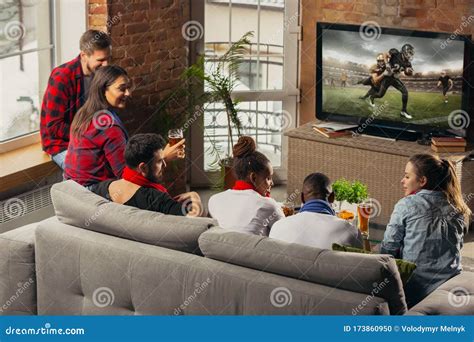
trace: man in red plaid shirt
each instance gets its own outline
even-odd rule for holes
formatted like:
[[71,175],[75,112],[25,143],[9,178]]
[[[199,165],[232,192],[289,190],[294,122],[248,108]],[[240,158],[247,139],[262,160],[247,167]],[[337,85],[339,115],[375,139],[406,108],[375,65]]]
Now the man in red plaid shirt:
[[80,54],[72,60],[52,70],[43,99],[41,114],[40,128],[43,150],[48,153],[56,164],[64,170],[64,161],[68,146],[70,134],[70,126],[75,114],[84,103],[87,97],[91,78],[92,75],[97,68],[108,65],[110,59],[111,49],[111,42],[110,38],[106,33],[95,30],[88,30],[81,36],[80,43]]

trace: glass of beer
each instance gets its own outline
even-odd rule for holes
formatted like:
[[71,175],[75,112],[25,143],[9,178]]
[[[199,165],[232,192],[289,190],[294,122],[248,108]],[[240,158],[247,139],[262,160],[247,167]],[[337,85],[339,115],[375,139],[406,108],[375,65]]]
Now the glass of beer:
[[364,203],[359,203],[357,206],[358,220],[358,227],[361,232],[361,233],[364,238],[368,238],[369,236],[369,219],[372,213],[373,208],[372,207],[371,203],[367,202],[362,202]]
[[182,129],[178,128],[176,129],[171,129],[168,131],[168,135],[169,145],[172,146],[176,144],[183,139],[183,133]]

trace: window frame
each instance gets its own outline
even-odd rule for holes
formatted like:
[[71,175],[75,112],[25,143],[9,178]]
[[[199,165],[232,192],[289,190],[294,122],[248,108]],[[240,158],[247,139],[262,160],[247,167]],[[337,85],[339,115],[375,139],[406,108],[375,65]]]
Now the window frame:
[[[283,41],[284,46],[283,81],[283,90],[262,90],[236,91],[231,95],[239,98],[240,102],[253,101],[282,101],[282,110],[291,114],[292,124],[289,128],[297,127],[298,110],[298,106],[300,91],[298,87],[299,77],[299,68],[300,16],[300,1],[289,0],[285,0],[285,5],[283,29],[284,38]],[[204,119],[202,115],[196,125],[192,125],[190,134],[191,142],[191,164],[189,170],[188,176],[191,186],[208,186],[213,173],[204,171]],[[274,168],[274,182],[277,184],[286,182],[287,178],[287,172],[288,138],[282,133],[282,139],[281,166]],[[205,0],[193,1],[191,5],[191,18],[201,24],[204,29],[205,25]],[[205,45],[204,34],[202,38],[189,42],[190,64],[196,62],[199,56],[203,55]],[[297,13],[297,20],[289,20],[291,15]],[[229,23],[229,28],[231,31],[232,18]]]
[[[0,56],[0,59],[23,55],[46,50],[50,50],[50,71],[52,69],[58,59],[58,46],[57,31],[58,23],[57,12],[60,1],[48,0],[49,12],[50,12],[49,25],[49,30],[50,42],[53,42],[47,46],[38,47],[34,49],[25,50],[7,54]],[[41,141],[39,128],[37,131],[32,132],[13,137],[3,142],[0,142],[0,153],[4,153],[30,145]],[[39,84],[47,84],[47,78],[49,75],[39,80]],[[39,103],[39,110],[41,113],[41,103]]]

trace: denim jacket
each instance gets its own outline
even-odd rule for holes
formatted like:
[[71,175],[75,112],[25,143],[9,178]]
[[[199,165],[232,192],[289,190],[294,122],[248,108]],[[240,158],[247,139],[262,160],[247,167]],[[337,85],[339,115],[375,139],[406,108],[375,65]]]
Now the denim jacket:
[[415,304],[447,280],[460,272],[462,268],[460,251],[463,245],[463,230],[465,226],[463,215],[456,210],[448,201],[444,193],[440,191],[421,190],[414,195],[410,195],[402,199],[396,204],[389,223],[386,229],[383,241],[381,245],[381,253],[390,254],[395,257],[413,262],[418,266],[405,287],[405,291],[409,306]]

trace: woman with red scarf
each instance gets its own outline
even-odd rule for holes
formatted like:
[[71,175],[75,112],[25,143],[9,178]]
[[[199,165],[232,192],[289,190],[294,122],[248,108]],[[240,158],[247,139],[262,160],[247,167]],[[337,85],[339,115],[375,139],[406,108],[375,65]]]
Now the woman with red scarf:
[[163,170],[166,166],[163,149],[166,143],[160,135],[151,134],[138,134],[133,136],[128,142],[125,149],[125,161],[126,165],[122,174],[122,179],[116,180],[108,180],[99,183],[92,188],[92,191],[99,195],[112,201],[146,210],[154,211],[172,215],[183,216],[201,216],[203,212],[200,198],[198,194],[194,192],[184,193],[172,199],[167,190],[160,182],[162,176]]
[[273,169],[271,164],[267,157],[256,150],[256,146],[255,141],[250,137],[244,136],[239,138],[238,142],[233,148],[233,155],[234,159],[233,170],[237,178],[237,180],[233,188],[212,196],[209,201],[209,212],[212,217],[216,219],[221,227],[233,230],[252,234],[269,236],[268,235],[273,224],[280,219],[285,217],[283,211],[276,201],[270,198],[270,191],[273,184],[272,178],[273,174]]

